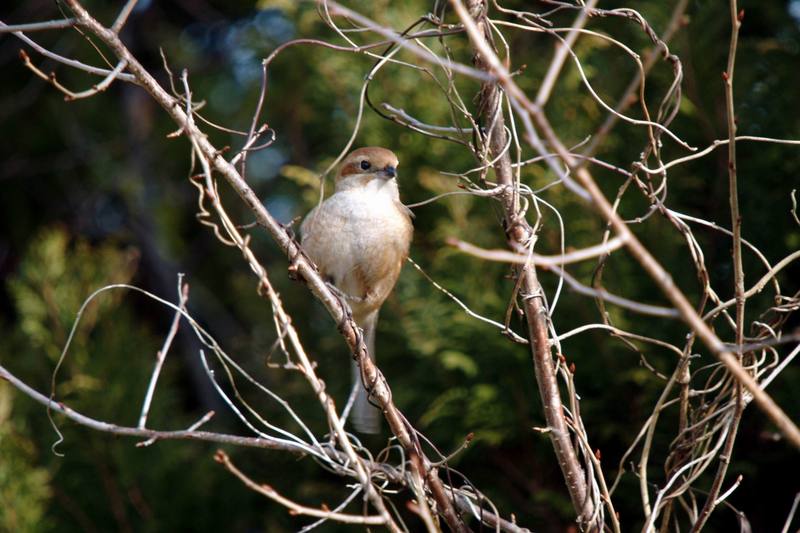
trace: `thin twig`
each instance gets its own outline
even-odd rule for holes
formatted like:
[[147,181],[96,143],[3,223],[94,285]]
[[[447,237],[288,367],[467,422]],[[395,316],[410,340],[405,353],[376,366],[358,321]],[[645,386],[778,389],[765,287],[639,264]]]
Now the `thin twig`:
[[[595,518],[595,504],[589,495],[584,471],[579,462],[569,435],[553,365],[546,323],[547,314],[540,295],[542,291],[537,279],[534,266],[529,263],[522,267],[518,273],[521,284],[520,288],[528,327],[537,383],[548,426],[548,432],[580,524],[589,526],[591,530],[599,531],[603,528]],[[505,148],[507,142],[500,88],[496,81],[485,81],[481,89],[479,105],[488,130],[485,146],[479,146],[479,150],[494,157],[494,167],[499,183],[508,187],[515,185],[510,158]],[[499,60],[486,40],[490,34],[485,16],[487,7],[484,0],[470,0],[469,9],[459,0],[452,0],[451,4],[468,33],[474,48],[476,66],[483,71],[496,74],[491,62]],[[505,211],[506,234],[512,247],[529,247],[533,233],[524,218],[518,214],[517,195],[508,192],[500,197]]]
[[289,509],[290,514],[297,515],[302,515],[328,519],[342,523],[368,525],[385,525],[385,519],[381,516],[363,516],[341,513],[328,510],[308,507],[297,503],[281,495],[270,486],[265,484],[258,484],[246,475],[234,465],[227,454],[221,450],[217,450],[214,458],[239,479],[250,489],[257,492]]
[[115,33],[119,33],[127,21],[128,18],[138,2],[138,0],[128,0],[121,10],[113,24],[111,30]]
[[[177,333],[181,317],[181,312],[176,312],[167,335],[160,350],[158,351],[156,361],[142,406],[138,427],[145,428],[148,414],[159,376],[168,352],[173,341]],[[189,284],[182,284],[182,274],[178,276],[179,296],[179,307],[185,312],[185,305],[188,299]]]
[[614,237],[607,242],[560,255],[542,255],[534,253],[526,255],[505,250],[487,250],[458,239],[450,238],[446,239],[447,244],[461,251],[486,260],[524,265],[528,263],[545,268],[557,267],[580,262],[606,255],[624,246],[624,240],[620,237]]
[[[734,284],[736,308],[735,319],[736,328],[735,335],[737,347],[744,344],[745,297],[744,276],[742,261],[742,242],[741,229],[742,221],[739,208],[737,174],[736,141],[737,122],[735,112],[733,90],[734,72],[739,30],[741,26],[743,12],[739,12],[736,0],[729,0],[731,31],[727,67],[723,75],[725,90],[727,124],[729,137],[728,142],[728,159],[729,199],[732,232]],[[741,383],[737,383],[735,391],[735,408],[724,447],[720,455],[720,462],[705,503],[691,529],[691,533],[699,533],[718,504],[719,495],[728,468],[744,406]],[[744,355],[740,348],[737,354],[738,362],[743,362]]]
[[[555,133],[551,125],[538,106],[531,102],[514,81],[508,71],[487,43],[475,24],[462,18],[468,34],[500,84],[505,88],[520,111],[530,116],[565,163],[574,170],[578,180],[591,196],[595,206],[618,234],[626,240],[626,247],[678,310],[684,320],[710,350],[724,365],[733,376],[746,387],[756,403],[795,447],[800,448],[800,430],[797,426],[741,365],[734,354],[727,350],[724,344],[698,314],[685,295],[674,283],[670,275],[631,231],[615,211],[587,169],[580,166]],[[531,131],[533,125],[526,124]]]
[[0,34],[12,32],[25,32],[42,31],[56,29],[61,29],[73,27],[76,23],[76,19],[72,18],[68,18],[66,19],[54,20],[41,22],[7,25],[0,23]]
[[61,402],[52,402],[49,398],[30,387],[8,371],[5,367],[0,365],[0,377],[37,402],[58,413],[62,414],[77,423],[95,430],[123,436],[162,440],[195,440],[250,447],[285,451],[304,456],[307,452],[301,446],[285,441],[279,441],[275,439],[248,437],[211,432],[190,430],[181,430],[165,431],[122,426],[101,421],[87,416],[72,409]]

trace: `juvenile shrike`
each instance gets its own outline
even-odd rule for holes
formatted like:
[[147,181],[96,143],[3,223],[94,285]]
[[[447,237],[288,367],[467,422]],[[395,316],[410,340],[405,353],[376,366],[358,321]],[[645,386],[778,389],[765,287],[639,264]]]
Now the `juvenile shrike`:
[[[375,332],[379,309],[395,285],[404,262],[407,257],[413,232],[410,211],[401,203],[396,179],[398,160],[392,151],[378,147],[364,147],[351,152],[344,160],[336,178],[335,192],[320,205],[309,213],[301,225],[302,245],[305,251],[320,269],[322,275],[344,295],[351,307],[354,320],[363,330],[370,357],[375,360]],[[367,394],[361,383],[359,368],[353,362],[353,378],[358,390],[351,416],[355,428],[361,433],[377,433],[380,428],[380,412],[368,402]]]

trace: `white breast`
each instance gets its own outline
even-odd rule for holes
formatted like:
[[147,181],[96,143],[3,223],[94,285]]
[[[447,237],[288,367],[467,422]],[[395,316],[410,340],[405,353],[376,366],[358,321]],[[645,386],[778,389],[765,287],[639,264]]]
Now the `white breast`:
[[395,180],[372,179],[368,184],[356,187],[345,187],[334,194],[308,215],[301,228],[303,235],[303,247],[319,267],[343,290],[348,292],[357,290],[351,278],[355,265],[367,265],[373,261],[378,261],[386,251],[383,247],[389,247],[395,252],[407,253],[409,236],[409,221],[401,204]]

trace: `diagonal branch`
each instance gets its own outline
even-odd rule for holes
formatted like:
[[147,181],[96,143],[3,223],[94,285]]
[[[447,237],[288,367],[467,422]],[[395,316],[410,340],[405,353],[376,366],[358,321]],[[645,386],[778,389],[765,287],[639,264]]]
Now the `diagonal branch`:
[[369,525],[384,525],[386,520],[381,516],[363,516],[336,512],[331,510],[311,508],[297,503],[283,496],[269,485],[256,483],[234,465],[229,456],[223,450],[218,450],[213,458],[238,478],[250,489],[257,492],[289,509],[290,514],[309,516],[328,519],[342,523]]
[[[519,285],[526,317],[536,378],[548,428],[548,432],[580,524],[592,531],[601,531],[602,525],[587,486],[586,475],[572,442],[559,390],[548,337],[547,312],[542,297],[543,291],[538,281],[534,264],[529,261],[518,269]],[[479,106],[487,136],[479,140],[478,153],[486,153],[494,159],[493,167],[499,184],[505,186],[499,197],[504,208],[504,223],[509,246],[514,250],[526,250],[530,245],[534,234],[526,219],[519,212],[518,188],[514,179],[510,155],[505,148],[508,142],[502,104],[502,93],[499,85],[494,80],[483,82],[479,96]],[[463,24],[479,34],[488,48],[491,31],[486,22],[486,3],[482,0],[470,0],[468,10],[460,1],[456,0],[451,2]],[[480,70],[491,73],[492,69],[483,51],[475,47],[475,64]]]
[[[143,402],[138,425],[139,428],[145,428],[150,407],[159,377],[165,360],[179,327],[181,316],[181,312],[176,312],[167,335],[161,348],[157,353],[156,361]],[[188,283],[182,283],[182,273],[179,277],[179,307],[184,311],[188,296],[189,287]]]
[[[733,82],[739,30],[741,26],[743,12],[739,12],[736,0],[729,0],[729,6],[731,29],[727,67],[723,75],[725,91],[727,121],[729,138],[728,151],[729,202],[732,225],[734,286],[736,308],[735,319],[735,336],[738,349],[737,357],[739,362],[743,363],[743,352],[745,320],[745,298],[744,275],[742,260],[742,239],[741,230],[742,220],[739,209],[736,150],[736,137],[737,125],[734,107]],[[737,383],[735,390],[735,409],[729,425],[728,433],[717,470],[706,500],[690,533],[699,533],[705,525],[710,515],[718,504],[718,497],[727,471],[744,406],[741,383]]]
[[[267,449],[281,450],[302,455],[308,452],[300,445],[284,440],[248,437],[210,432],[193,429],[168,431],[122,426],[97,420],[72,409],[61,402],[56,402],[32,388],[11,373],[4,367],[0,365],[0,377],[37,402],[56,412],[60,413],[77,423],[95,430],[123,436],[162,440],[195,440]],[[192,425],[195,429],[197,424]]]
[[290,269],[303,278],[314,295],[322,303],[339,326],[341,332],[362,370],[366,383],[373,386],[372,395],[381,408],[392,431],[411,459],[412,469],[417,469],[419,478],[423,480],[437,504],[438,509],[451,529],[457,532],[469,531],[456,511],[452,500],[448,495],[436,469],[424,455],[411,427],[393,402],[389,386],[380,371],[370,359],[362,334],[353,320],[348,305],[330,290],[313,263],[309,260],[284,226],[274,218],[233,165],[224,158],[219,151],[198,128],[186,113],[179,100],[168,93],[129,51],[116,33],[102,25],[89,14],[77,0],[66,0],[68,5],[75,15],[80,25],[93,33],[110,48],[119,60],[128,62],[128,70],[148,93],[172,118],[179,126],[181,131],[196,144],[196,149],[229,184],[255,216],[258,224],[266,229],[283,252],[292,262]]
[[555,132],[541,108],[535,105],[513,80],[510,73],[486,41],[482,32],[472,20],[461,19],[474,45],[485,60],[489,69],[497,78],[498,83],[506,90],[514,106],[522,115],[527,131],[527,139],[532,145],[536,137],[533,131],[534,123],[554,150],[574,172],[578,182],[587,190],[595,207],[608,222],[619,237],[624,239],[629,252],[640,264],[680,313],[682,318],[706,346],[720,361],[736,380],[742,384],[758,406],[771,420],[779,430],[795,447],[800,448],[800,429],[761,387],[693,307],[686,296],[674,282],[672,277],[633,233],[600,189],[590,172],[573,156]]

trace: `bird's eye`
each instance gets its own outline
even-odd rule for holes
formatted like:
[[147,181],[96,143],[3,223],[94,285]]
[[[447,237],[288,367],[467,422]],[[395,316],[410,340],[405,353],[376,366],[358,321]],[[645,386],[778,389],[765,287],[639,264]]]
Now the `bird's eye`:
[[368,170],[369,169],[371,165],[369,161],[365,160],[362,160],[360,164],[361,169],[366,170]]

